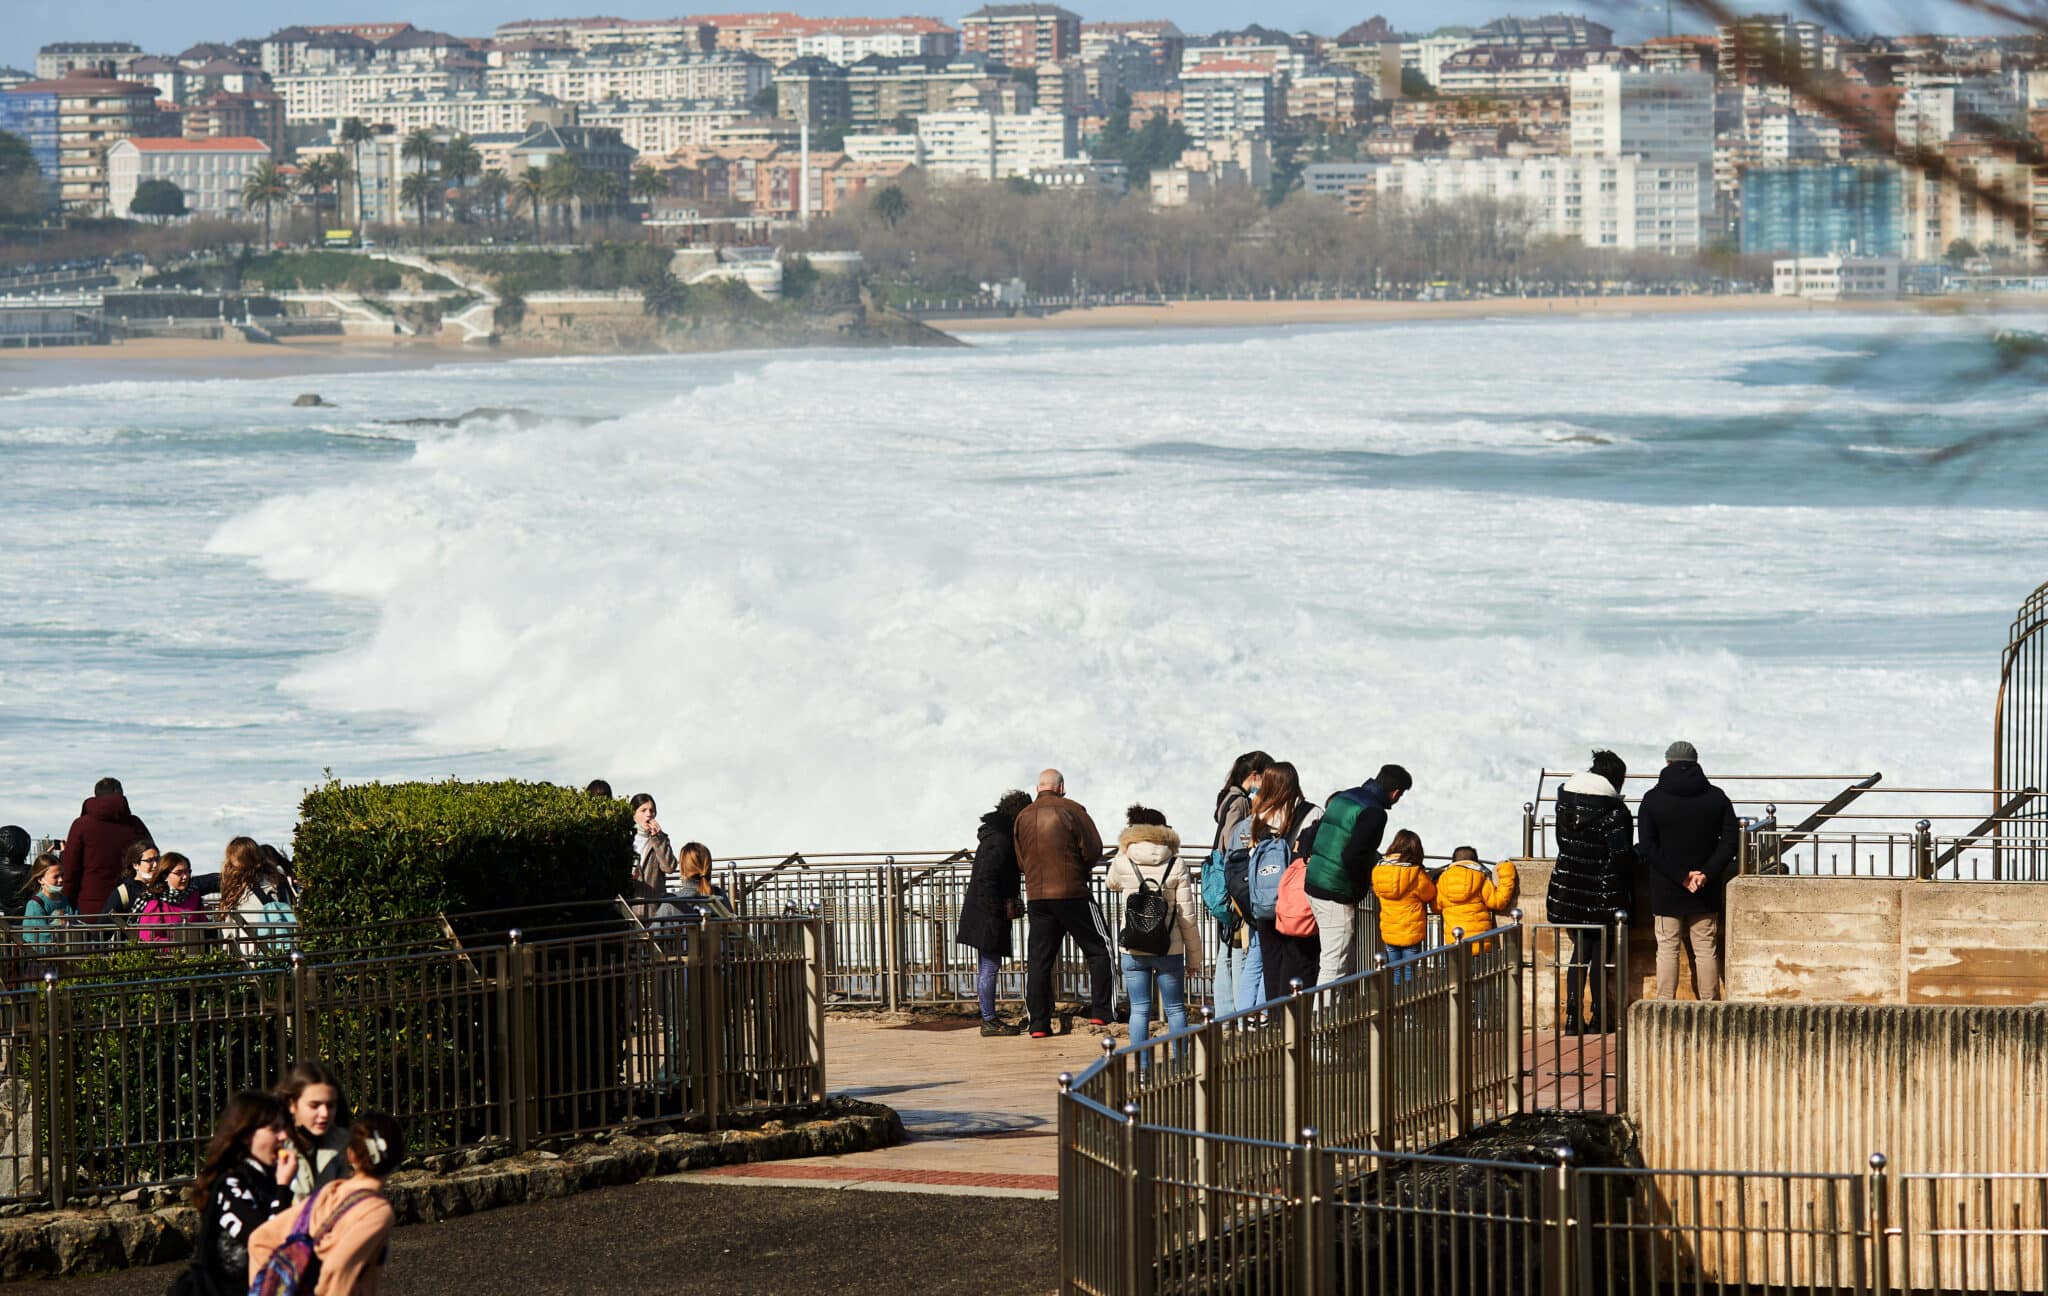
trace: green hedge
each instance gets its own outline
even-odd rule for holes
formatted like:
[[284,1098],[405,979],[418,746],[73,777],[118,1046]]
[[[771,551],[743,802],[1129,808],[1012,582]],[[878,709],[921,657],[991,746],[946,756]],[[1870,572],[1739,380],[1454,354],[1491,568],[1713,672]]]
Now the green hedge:
[[334,781],[307,793],[295,836],[295,866],[303,888],[301,928],[330,928],[475,910],[602,900],[628,893],[633,863],[631,818],[627,803],[549,784],[521,782],[469,783],[465,782],[342,785]]

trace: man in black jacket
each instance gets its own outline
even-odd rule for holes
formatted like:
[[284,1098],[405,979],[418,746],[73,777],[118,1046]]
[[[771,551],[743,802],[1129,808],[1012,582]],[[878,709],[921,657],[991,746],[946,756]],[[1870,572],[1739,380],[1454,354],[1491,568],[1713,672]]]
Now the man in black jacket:
[[1638,815],[1640,855],[1645,866],[1657,940],[1657,996],[1662,1000],[1676,998],[1681,937],[1693,948],[1696,993],[1701,1000],[1720,998],[1720,982],[1717,940],[1724,885],[1735,868],[1740,830],[1730,798],[1706,779],[1693,744],[1681,740],[1671,744],[1656,787],[1643,797]]

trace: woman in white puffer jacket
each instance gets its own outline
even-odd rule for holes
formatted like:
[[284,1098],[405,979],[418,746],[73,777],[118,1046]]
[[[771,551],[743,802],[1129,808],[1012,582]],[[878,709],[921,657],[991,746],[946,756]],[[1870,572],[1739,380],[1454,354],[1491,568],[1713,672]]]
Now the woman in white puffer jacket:
[[1122,949],[1121,968],[1130,1004],[1130,1038],[1135,1044],[1148,1037],[1155,988],[1163,1005],[1170,1032],[1187,1028],[1186,981],[1200,973],[1202,953],[1200,930],[1202,911],[1199,894],[1186,868],[1179,862],[1180,840],[1160,812],[1135,805],[1126,813],[1129,826],[1119,835],[1118,850],[1107,871],[1106,887],[1131,897],[1150,885],[1158,888],[1167,902],[1171,919],[1170,937],[1165,954]]

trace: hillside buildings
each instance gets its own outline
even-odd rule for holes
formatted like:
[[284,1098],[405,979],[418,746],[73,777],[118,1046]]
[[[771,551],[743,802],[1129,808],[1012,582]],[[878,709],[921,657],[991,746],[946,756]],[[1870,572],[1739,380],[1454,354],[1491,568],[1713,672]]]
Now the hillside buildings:
[[200,217],[229,218],[242,213],[242,185],[261,162],[271,159],[271,145],[257,138],[226,138],[199,140],[160,138],[128,138],[115,141],[106,153],[109,215],[127,216],[139,185],[152,180],[170,181],[183,192],[187,213]]
[[961,19],[961,46],[965,52],[983,54],[1012,67],[1031,68],[1081,53],[1081,22],[1078,14],[1052,4],[1024,3],[986,5]]

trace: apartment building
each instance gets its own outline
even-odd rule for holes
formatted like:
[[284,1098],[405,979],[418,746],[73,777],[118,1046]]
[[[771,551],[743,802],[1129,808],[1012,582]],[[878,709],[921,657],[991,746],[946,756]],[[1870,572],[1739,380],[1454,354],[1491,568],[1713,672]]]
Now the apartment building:
[[1780,13],[1744,15],[1718,29],[1717,77],[1721,86],[1737,88],[1782,82],[1783,73],[1775,68],[1789,67],[1810,74],[1831,69],[1827,34],[1822,25]]
[[1072,117],[1038,112],[1006,113],[969,111],[922,114],[917,120],[917,136],[924,155],[923,168],[936,178],[991,181],[1016,176],[1026,176],[1034,169],[1073,158],[1077,134]]
[[2011,146],[1963,139],[1949,144],[1945,154],[1958,173],[1955,179],[1910,172],[1904,176],[1902,199],[1902,252],[1907,261],[1939,261],[1952,243],[1964,240],[1990,255],[2034,262],[2042,256],[2034,223],[2035,168]]
[[1813,113],[1786,111],[1767,114],[1755,123],[1752,132],[1754,147],[1750,154],[1752,165],[1779,165],[1790,163],[1836,161],[1844,156],[1843,132],[1839,123],[1832,118]]
[[1565,93],[1572,73],[1598,67],[1635,67],[1639,62],[1634,52],[1617,48],[1523,48],[1480,46],[1459,51],[1442,62],[1436,85],[1445,96],[1476,97]]
[[1018,97],[1028,93],[1009,68],[983,54],[966,53],[947,59],[932,57],[893,60],[871,55],[847,69],[849,120],[857,129],[872,129],[927,112],[950,110],[962,96],[978,101],[1006,88]]
[[1903,189],[1912,181],[1895,162],[1883,161],[1854,164],[1765,166],[1749,168],[1741,176],[1740,250],[1745,254],[1817,257],[1839,252],[1858,252],[1879,256],[1899,256],[1903,249]]
[[1043,62],[1053,62],[1081,53],[1081,25],[1079,15],[1056,5],[1036,3],[987,5],[966,16],[961,23],[961,47],[964,52],[984,54],[1013,68],[1032,68]]
[[50,43],[38,49],[33,68],[35,80],[56,80],[72,77],[97,77],[110,79],[121,65],[142,56],[143,51],[134,43],[117,41],[95,42],[79,42]]
[[1204,147],[1187,150],[1173,166],[1153,170],[1149,187],[1149,198],[1156,207],[1178,207],[1203,202],[1228,189],[1265,190],[1271,183],[1270,143],[1263,137],[1236,136],[1215,141]]
[[1471,37],[1477,44],[1494,47],[1524,49],[1605,49],[1613,46],[1613,29],[1578,15],[1569,15],[1561,13],[1528,18],[1509,16],[1497,19],[1474,30]]
[[493,46],[501,47],[529,42],[583,53],[598,47],[653,48],[689,48],[708,51],[717,47],[718,28],[702,17],[636,20],[597,17],[589,18],[522,20],[500,24],[494,31]]
[[1264,136],[1269,132],[1280,107],[1279,93],[1268,69],[1256,64],[1216,59],[1183,73],[1181,89],[1181,121],[1197,145],[1230,136]]
[[803,19],[796,28],[795,58],[818,57],[845,67],[871,55],[891,58],[914,57],[951,57],[961,51],[960,31],[930,18],[907,17],[894,19],[842,18]]
[[195,141],[226,138],[255,138],[264,142],[280,158],[286,145],[285,119],[282,100],[270,91],[252,91],[247,93],[222,93],[206,96],[186,105],[182,123],[183,138]]
[[1637,156],[1652,160],[1712,165],[1715,133],[1715,87],[1712,77],[1702,72],[1655,72],[1610,65],[1576,70],[1568,78],[1570,149],[1574,155],[1605,157]]
[[847,68],[817,55],[797,59],[777,69],[774,74],[778,116],[791,121],[806,122],[813,126],[852,121],[852,111]]
[[371,127],[388,127],[402,134],[421,128],[471,136],[524,131],[537,115],[559,108],[559,101],[538,92],[479,89],[436,94],[417,93],[365,104],[354,114]]
[[365,63],[280,74],[273,77],[274,91],[283,101],[288,124],[330,123],[349,117],[362,117],[371,106],[416,96],[449,96],[486,89],[484,70],[479,66],[463,64],[385,66]]
[[1286,90],[1286,116],[1297,123],[1315,123],[1332,132],[1352,130],[1369,119],[1374,96],[1372,82],[1351,69],[1334,69],[1324,72],[1289,79]]
[[582,106],[576,115],[579,125],[615,129],[625,144],[641,155],[666,156],[685,146],[707,144],[750,116],[746,106],[708,100],[620,101]]
[[249,174],[272,156],[270,144],[257,138],[228,138],[201,140],[158,138],[132,138],[115,141],[106,152],[109,215],[131,216],[130,206],[141,184],[155,180],[173,182],[183,193],[188,214],[213,218],[232,217],[242,212],[241,189]]
[[94,216],[107,211],[106,152],[117,139],[155,137],[161,130],[155,86],[94,76],[71,76],[57,79],[25,82],[4,93],[22,116],[38,117],[29,134],[32,151],[54,134],[54,165],[43,168],[46,178],[55,180],[59,203],[68,210]]
[[1184,34],[1173,22],[1166,20],[1139,20],[1082,23],[1080,53],[1085,62],[1094,61],[1112,47],[1131,47],[1141,51],[1149,58],[1161,79],[1162,84],[1180,69],[1186,38]]
[[1430,159],[1407,158],[1387,162],[1374,175],[1374,197],[1378,203],[1451,204],[1486,199],[1520,210],[1537,236],[1571,239],[1597,249],[1694,255],[1702,247],[1702,168],[1693,164],[1650,162],[1635,157],[1543,157],[1518,158]]
[[627,99],[749,101],[773,83],[774,69],[767,60],[745,51],[723,50],[706,53],[674,47],[621,53],[614,56],[568,56],[539,54],[488,68],[484,82],[495,89],[540,92],[567,103],[595,103]]
[[1960,135],[2023,134],[2027,123],[2025,104],[2002,77],[1943,77],[1916,79],[1902,86],[1894,117],[1894,128],[1901,146],[1935,148]]

